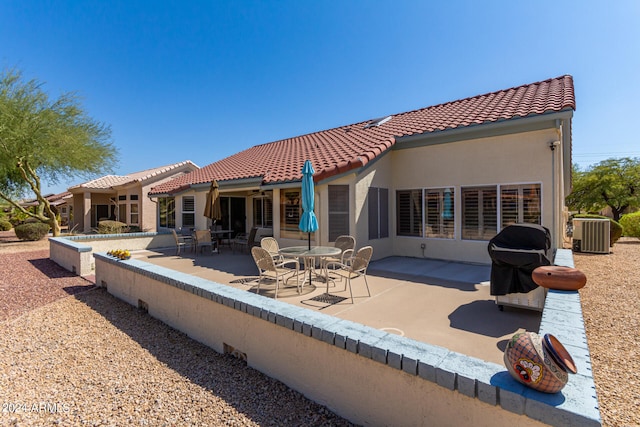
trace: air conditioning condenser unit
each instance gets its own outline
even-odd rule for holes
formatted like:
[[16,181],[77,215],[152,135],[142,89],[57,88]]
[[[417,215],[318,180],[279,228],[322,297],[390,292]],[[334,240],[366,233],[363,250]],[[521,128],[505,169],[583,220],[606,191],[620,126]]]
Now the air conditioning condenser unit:
[[584,218],[573,218],[573,251],[577,252],[596,253],[601,253],[608,254],[610,246],[610,223],[609,219]]

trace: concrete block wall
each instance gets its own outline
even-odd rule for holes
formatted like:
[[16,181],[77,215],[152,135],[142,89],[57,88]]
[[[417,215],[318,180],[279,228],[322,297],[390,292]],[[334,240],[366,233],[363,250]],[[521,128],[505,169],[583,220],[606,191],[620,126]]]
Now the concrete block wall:
[[94,274],[95,267],[92,252],[106,252],[112,249],[123,249],[134,250],[175,247],[175,241],[172,234],[153,232],[142,232],[140,233],[108,234],[84,235],[70,236],[50,238],[50,259],[70,271],[82,276]]
[[245,355],[249,365],[279,380],[355,423],[379,425],[422,425],[531,426],[542,425],[567,426],[597,426],[601,425],[593,379],[590,373],[584,329],[579,316],[579,295],[576,306],[576,296],[550,291],[540,332],[548,331],[564,342],[578,363],[579,375],[571,375],[569,383],[562,392],[550,395],[530,389],[513,380],[504,367],[431,345],[243,291],[137,260],[118,261],[103,254],[96,254],[96,283],[106,287],[110,293],[134,305],[144,304],[150,314],[219,352],[231,347]]

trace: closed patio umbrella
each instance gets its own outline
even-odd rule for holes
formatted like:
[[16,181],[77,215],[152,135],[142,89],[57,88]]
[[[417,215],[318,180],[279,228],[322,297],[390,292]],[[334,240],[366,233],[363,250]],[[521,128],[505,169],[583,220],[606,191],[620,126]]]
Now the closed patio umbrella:
[[301,194],[303,212],[299,224],[299,229],[304,232],[308,233],[308,247],[310,250],[310,233],[315,232],[318,228],[318,223],[314,211],[314,185],[313,178],[314,170],[310,160],[306,160],[302,170],[302,196]]
[[[314,212],[314,185],[313,178],[314,170],[310,160],[306,160],[303,166],[302,173],[302,192],[301,196],[303,212],[299,224],[299,229],[304,232],[308,232],[308,249],[311,250],[310,239],[310,234],[318,229],[317,219]],[[311,285],[311,268],[309,271],[309,282]]]
[[209,191],[207,194],[204,213],[204,216],[211,219],[215,222],[216,220],[220,220],[222,217],[219,198],[219,189],[217,181],[213,180]]

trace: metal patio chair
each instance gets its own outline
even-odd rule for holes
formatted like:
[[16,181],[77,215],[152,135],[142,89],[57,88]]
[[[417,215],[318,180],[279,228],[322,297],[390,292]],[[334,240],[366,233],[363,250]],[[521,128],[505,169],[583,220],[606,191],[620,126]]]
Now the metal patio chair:
[[[275,299],[277,299],[277,295],[281,280],[286,285],[288,280],[295,276],[296,280],[297,291],[300,294],[302,290],[299,279],[299,262],[294,259],[288,259],[282,262],[276,263],[270,253],[266,249],[256,246],[251,249],[252,255],[259,271],[259,276],[257,292],[259,295],[260,285],[264,278],[275,280],[276,284],[275,289]],[[295,268],[290,268],[284,267],[288,264],[290,264]]]
[[351,280],[363,276],[369,298],[371,296],[366,277],[366,271],[372,256],[373,250],[372,246],[365,246],[357,251],[351,258],[347,259],[343,262],[332,262],[327,264],[327,268],[332,267],[336,267],[332,272],[333,275],[337,275],[346,279],[345,289],[348,285],[352,304],[354,301],[353,293],[352,291]]

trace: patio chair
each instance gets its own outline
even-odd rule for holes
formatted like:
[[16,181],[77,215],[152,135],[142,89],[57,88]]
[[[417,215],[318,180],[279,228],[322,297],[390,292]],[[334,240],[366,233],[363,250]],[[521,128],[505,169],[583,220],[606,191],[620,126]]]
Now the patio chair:
[[343,263],[351,257],[356,244],[355,237],[348,235],[342,235],[337,237],[334,246],[341,249],[341,255],[334,257],[328,257],[323,259],[323,268],[325,271],[325,276],[328,277],[328,269],[325,267],[330,263]]
[[209,230],[195,230],[195,244],[196,250],[202,252],[203,249],[209,247],[212,254],[214,251],[214,247],[216,246],[215,242],[211,240],[211,234]]
[[240,247],[241,252],[245,247],[249,249],[256,245],[254,241],[258,227],[253,227],[248,235],[245,233],[240,233],[233,239],[232,250],[234,252],[236,247]]
[[[260,288],[263,278],[267,278],[273,280],[275,279],[275,299],[277,299],[278,288],[282,280],[285,286],[288,280],[295,276],[296,280],[297,291],[300,294],[302,290],[299,279],[299,262],[294,259],[288,259],[280,263],[276,263],[270,253],[266,249],[256,246],[251,249],[252,255],[259,271],[259,276],[257,292],[259,294]],[[296,268],[290,268],[284,267],[289,264]]]
[[178,235],[174,229],[171,229],[172,234],[174,238],[176,246],[176,255],[179,255],[180,253],[181,248],[191,244],[190,242],[186,242],[182,237],[183,236],[178,236]]
[[360,249],[349,259],[345,259],[345,262],[333,262],[326,264],[327,268],[331,267],[335,267],[332,273],[346,279],[346,284],[349,288],[352,304],[354,300],[351,284],[351,280],[359,277],[363,277],[366,285],[368,296],[369,298],[371,296],[366,277],[366,271],[372,256],[373,250],[372,246],[367,246]]
[[274,260],[274,262],[284,262],[284,257],[279,252],[279,246],[278,242],[275,238],[271,237],[263,237],[260,242],[260,247],[268,251]]
[[192,227],[181,227],[180,230],[180,237],[182,241],[183,241],[190,246],[192,251],[194,248],[195,242],[193,234],[194,232],[194,228]]

